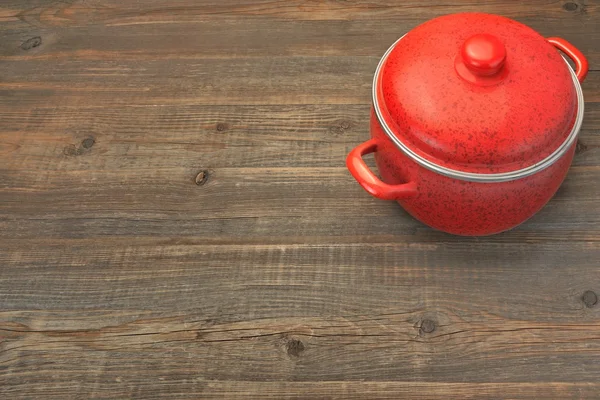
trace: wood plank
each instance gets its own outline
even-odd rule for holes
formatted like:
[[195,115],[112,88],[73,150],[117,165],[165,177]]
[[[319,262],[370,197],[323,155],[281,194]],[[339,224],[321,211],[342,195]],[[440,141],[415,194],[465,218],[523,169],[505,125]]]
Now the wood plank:
[[[127,22],[134,23],[146,23],[171,22],[175,19],[201,19],[244,18],[271,19],[275,18],[309,20],[330,20],[377,19],[397,21],[404,21],[414,19],[429,19],[442,14],[474,11],[473,5],[467,2],[437,3],[429,4],[412,0],[399,2],[387,2],[382,0],[343,2],[332,0],[319,1],[247,0],[206,0],[200,3],[187,0],[176,0],[166,4],[161,0],[148,0],[141,4],[115,0],[66,2],[50,0],[31,0],[21,1],[7,0],[3,4],[1,17],[6,21],[25,20],[51,25],[70,26],[98,23],[106,24]],[[512,17],[534,17],[538,19],[579,19],[591,21],[598,11],[597,1],[577,2],[568,6],[561,2],[549,2],[545,0],[533,0],[527,3],[512,3],[501,0],[489,0],[477,6],[477,11],[500,14]]]
[[188,240],[131,237],[125,241],[121,238],[23,241],[21,246],[14,241],[4,241],[0,262],[5,266],[1,277],[3,310],[111,310],[196,311],[210,319],[222,315],[247,315],[257,318],[303,316],[367,314],[375,309],[378,313],[425,308],[455,308],[473,313],[485,312],[480,317],[485,320],[497,316],[528,321],[565,323],[598,321],[597,308],[583,308],[580,296],[587,290],[597,290],[600,244],[596,242],[495,243],[487,241],[421,243],[408,241],[395,243],[309,244],[205,244],[202,239]]
[[86,389],[93,391],[94,398],[103,399],[112,399],[113,394],[129,398],[138,397],[146,399],[179,398],[228,399],[246,399],[250,398],[273,399],[312,399],[316,398],[333,399],[390,399],[407,398],[421,400],[444,400],[449,398],[472,399],[502,399],[506,398],[537,399],[593,398],[600,389],[596,383],[546,382],[541,384],[537,383],[451,383],[386,381],[370,382],[343,381],[297,382],[215,381],[204,381],[200,378],[180,379],[164,375],[159,377],[160,382],[141,385],[117,375],[114,383],[92,383],[87,385],[74,381],[63,383],[54,383],[49,387],[47,383],[33,384],[28,387],[28,393],[34,396],[62,399],[77,386],[77,393],[85,393]]
[[[0,212],[1,236],[7,239],[17,236],[21,238],[144,235],[205,237],[208,241],[217,241],[276,240],[298,240],[303,237],[316,235],[315,242],[324,237],[344,237],[348,240],[397,240],[402,236],[425,240],[427,234],[436,239],[444,238],[411,218],[395,203],[376,200],[363,191],[343,167],[320,169],[222,169],[215,171],[207,184],[201,187],[194,185],[193,174],[180,169],[177,182],[157,172],[145,177],[143,172],[127,178],[117,173],[63,173],[54,177],[43,176],[39,179],[41,185],[54,184],[55,188],[2,189],[3,206]],[[598,240],[599,217],[597,199],[600,194],[597,183],[598,169],[574,168],[558,194],[542,211],[517,232],[494,237],[498,240],[519,241],[525,236],[532,240],[544,231],[545,239]],[[275,238],[270,237],[272,231],[279,232]],[[39,178],[34,172],[30,179]],[[376,236],[368,239],[364,235]]]
[[[186,144],[202,146],[207,150],[215,149],[220,150],[232,147],[251,147],[257,153],[270,146],[279,146],[279,151],[287,151],[284,146],[313,143],[328,146],[339,144],[355,144],[368,138],[370,101],[358,104],[235,105],[160,105],[154,106],[134,105],[83,105],[71,107],[51,106],[31,107],[27,105],[11,105],[0,108],[0,116],[4,128],[0,133],[0,139],[7,146],[12,141],[15,153],[6,152],[2,153],[13,157],[20,155],[19,151],[26,151],[30,155],[43,155],[39,149],[55,143],[57,154],[65,154],[60,145],[79,145],[82,140],[91,136],[100,144],[115,146],[124,143],[151,146]],[[584,120],[580,135],[590,151],[598,145],[599,137],[595,134],[600,128],[600,101],[595,101],[596,81],[600,90],[600,73],[592,72],[589,79],[589,94],[586,98]],[[220,158],[223,166],[251,166],[246,163],[236,164],[236,160],[226,156]],[[290,162],[287,153],[284,159],[276,166],[288,166]],[[306,154],[292,161],[300,162],[311,154]],[[95,153],[91,152],[86,156],[93,157]]]
[[[370,78],[378,60],[361,57],[277,57],[241,59],[234,63],[227,59],[206,59],[181,63],[160,59],[144,62],[120,60],[90,61],[83,65],[77,58],[53,62],[50,69],[46,60],[32,60],[27,62],[9,61],[3,62],[10,72],[0,84],[0,106],[98,106],[138,104],[147,106],[196,104],[207,105],[234,104],[258,105],[263,104],[315,104],[330,103],[347,104],[368,103],[370,94]],[[365,79],[348,79],[358,74]],[[104,76],[103,71],[108,71],[109,76]]]
[[[59,389],[79,378],[87,394],[92,386],[113,391],[119,376],[125,382],[152,382],[162,385],[159,378],[194,381],[334,381],[349,380],[477,383],[502,382],[557,382],[568,377],[569,382],[594,383],[600,367],[596,361],[600,352],[598,307],[587,308],[581,298],[588,289],[598,291],[600,246],[594,243],[556,243],[493,245],[488,243],[353,245],[229,246],[161,244],[155,241],[103,242],[83,241],[66,245],[57,243],[1,252],[0,263],[8,266],[0,277],[3,304],[0,360],[12,373],[4,378],[14,390],[32,390],[51,377]],[[86,375],[72,374],[77,367]]]
[[[22,22],[8,24],[5,30],[5,39],[0,45],[0,49],[7,60],[47,60],[52,61],[73,59],[86,60],[125,60],[150,61],[159,57],[164,60],[196,60],[208,58],[229,58],[277,56],[361,56],[380,57],[388,47],[404,34],[428,19],[389,21],[377,19],[326,21],[305,21],[236,19],[217,20],[204,18],[196,22],[178,21],[155,22],[161,29],[147,29],[152,25],[142,24],[107,26],[94,24],[68,28],[38,28]],[[589,23],[578,19],[562,18],[555,21],[533,18],[521,20],[545,36],[561,35],[580,49],[590,61],[592,70],[600,68],[600,52],[595,44],[600,38],[600,31],[591,19]],[[33,37],[40,37],[41,45],[23,50],[23,43]],[[269,24],[269,29],[264,29],[265,22]],[[280,38],[276,41],[271,40],[272,36]]]
[[[32,107],[26,106],[0,107],[0,115],[4,128],[0,135],[0,154],[4,156],[5,186],[26,187],[36,181],[30,177],[13,182],[10,171],[21,173],[23,157],[30,161],[28,172],[45,171],[50,180],[59,171],[127,171],[132,174],[151,168],[157,173],[168,175],[170,168],[175,173],[182,169],[189,168],[190,173],[199,167],[214,168],[336,167],[343,166],[345,158],[350,149],[369,137],[369,103],[351,105],[316,105],[228,106],[190,105],[178,106]],[[582,145],[573,165],[591,167],[600,165],[599,158],[600,137],[596,134],[600,126],[600,102],[588,101],[580,138]],[[85,139],[93,139],[89,148],[83,148]],[[590,79],[600,81],[600,74],[593,73]],[[156,157],[159,152],[163,157]]]
[[[240,59],[233,62],[227,59],[210,59],[177,63],[167,60],[148,61],[142,65],[134,61],[88,61],[84,63],[75,59],[55,62],[52,68],[47,68],[47,61],[42,60],[20,61],[2,61],[11,73],[5,75],[0,83],[0,106],[9,111],[22,108],[80,107],[90,106],[115,107],[134,105],[153,107],[168,105],[256,105],[343,104],[369,104],[373,73],[379,59],[373,57],[276,57]],[[600,72],[592,72],[584,84],[585,102],[600,103]],[[108,70],[108,77],[97,70]],[[113,74],[122,68],[126,73]]]
[[452,398],[469,399],[494,398],[545,399],[583,398],[592,397],[599,391],[595,383],[582,383],[578,384],[558,382],[540,384],[522,383],[514,383],[500,384],[496,383],[480,384],[455,383],[405,382],[323,382],[314,383],[280,382],[226,382],[214,381],[207,384],[207,389],[203,390],[198,385],[182,383],[192,391],[181,390],[178,386],[175,393],[198,395],[204,395],[207,391],[211,393],[212,398],[246,399],[252,397],[283,399],[312,399],[317,398],[338,399],[395,399],[402,398],[435,400]]
[[[5,38],[0,45],[0,50],[10,59],[91,59],[96,60],[121,59],[153,60],[157,57],[164,59],[193,59],[215,57],[312,56],[379,56],[400,36],[417,25],[437,16],[453,12],[474,11],[473,6],[459,3],[426,5],[415,1],[397,3],[368,1],[347,3],[334,1],[304,2],[250,1],[241,2],[171,2],[166,6],[160,1],[143,2],[145,4],[112,1],[94,2],[27,2],[23,4],[7,4],[0,8],[0,20],[4,21]],[[562,35],[586,54],[590,61],[592,69],[600,69],[600,54],[595,44],[600,38],[597,20],[600,8],[596,2],[570,2],[568,7],[561,2],[536,1],[534,5],[493,0],[477,6],[477,11],[496,13],[514,18],[547,36]],[[21,44],[32,37],[40,37],[42,42],[40,46],[23,51]],[[160,29],[148,29],[149,25]]]

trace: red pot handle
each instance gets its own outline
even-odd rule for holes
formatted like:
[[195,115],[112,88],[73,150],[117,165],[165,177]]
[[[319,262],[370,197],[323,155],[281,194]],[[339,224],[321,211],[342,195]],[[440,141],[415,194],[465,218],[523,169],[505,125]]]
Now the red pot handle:
[[347,167],[352,175],[365,190],[375,197],[384,200],[395,200],[404,199],[416,196],[417,192],[417,188],[415,182],[411,182],[397,185],[392,185],[384,183],[376,176],[373,173],[365,163],[361,156],[377,151],[377,142],[373,139],[361,144],[352,150],[349,154],[346,161]]
[[574,62],[576,66],[576,74],[579,81],[582,82],[584,81],[587,75],[589,66],[586,57],[575,47],[564,39],[556,37],[549,37],[547,41],[569,56]]

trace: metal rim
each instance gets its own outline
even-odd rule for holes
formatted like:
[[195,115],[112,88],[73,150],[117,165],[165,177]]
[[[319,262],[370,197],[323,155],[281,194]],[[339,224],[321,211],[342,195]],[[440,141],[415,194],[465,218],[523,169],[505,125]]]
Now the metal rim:
[[372,90],[372,99],[375,112],[380,125],[392,142],[410,158],[422,166],[432,171],[445,176],[461,180],[476,182],[505,182],[519,179],[536,174],[553,164],[565,154],[576,141],[583,121],[584,107],[584,100],[581,86],[575,73],[564,57],[563,57],[571,74],[577,95],[577,109],[576,120],[570,133],[563,143],[551,154],[544,159],[528,167],[513,171],[501,173],[476,173],[463,171],[449,168],[442,166],[430,161],[416,153],[396,137],[391,129],[384,119],[378,103],[377,95],[379,75],[389,54],[402,39],[403,35],[385,52],[378,65],[374,76]]

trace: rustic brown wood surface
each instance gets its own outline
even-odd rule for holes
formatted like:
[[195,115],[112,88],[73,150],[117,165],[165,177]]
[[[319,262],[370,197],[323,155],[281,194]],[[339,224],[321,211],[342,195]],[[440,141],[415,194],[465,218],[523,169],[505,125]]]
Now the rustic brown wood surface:
[[[458,1],[435,4],[420,1],[148,0],[3,0],[0,9],[0,399],[304,398],[309,399],[600,398],[600,239],[600,1]],[[560,192],[538,215],[513,231],[487,238],[460,238],[431,230],[408,216],[397,204],[371,199],[350,176],[344,166],[347,151],[368,137],[371,78],[380,56],[402,33],[437,15],[472,10],[499,13],[526,23],[543,34],[564,37],[589,56],[591,71],[585,83],[586,113],[575,162]]]

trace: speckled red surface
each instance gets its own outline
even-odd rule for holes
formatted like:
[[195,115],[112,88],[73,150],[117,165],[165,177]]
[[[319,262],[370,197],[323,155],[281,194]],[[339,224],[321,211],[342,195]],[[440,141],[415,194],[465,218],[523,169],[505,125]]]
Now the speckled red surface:
[[[418,155],[438,165],[456,170],[486,174],[513,171],[533,165],[554,152],[567,138],[576,120],[577,95],[568,67],[555,47],[534,31],[519,23],[499,16],[469,13],[441,17],[423,24],[407,34],[392,51],[383,67],[376,88],[382,116],[400,141]],[[384,131],[373,108],[371,114],[371,140],[357,147],[347,158],[348,168],[363,187],[376,197],[396,200],[413,216],[431,227],[454,234],[475,236],[494,234],[513,228],[533,216],[551,199],[565,178],[575,152],[575,144],[555,163],[531,176],[506,182],[481,183],[455,179],[434,172],[418,164],[397,147]],[[473,42],[484,47],[491,42],[491,52],[482,55],[483,64],[474,65],[463,54],[473,54],[462,47],[466,40],[482,33],[494,36],[481,35]],[[361,156],[373,151],[382,182],[369,171]],[[581,81],[587,71],[585,56],[577,60],[583,67],[577,71]],[[475,73],[475,78],[466,75]]]
[[432,227],[453,234],[474,236],[495,234],[513,228],[530,218],[550,200],[564,180],[574,155],[575,145],[556,163],[535,175],[514,181],[498,183],[482,183],[462,181],[442,176],[419,165],[402,153],[397,148],[384,133],[374,113],[371,115],[371,135],[377,141],[378,147],[375,158],[380,175],[385,182],[391,184],[400,184],[415,181],[417,188],[415,197],[397,201],[401,206],[415,218]]
[[[386,108],[391,118],[392,129],[399,132],[403,142],[419,154],[437,164],[460,170],[483,173],[512,171],[526,167],[547,157],[565,140],[573,123],[576,110],[576,94],[568,67],[557,50],[535,31],[524,25],[500,16],[476,13],[466,13],[441,17],[427,22],[410,31],[391,52],[382,70],[381,79],[384,101],[379,102],[382,108]],[[483,86],[471,83],[460,77],[455,68],[455,60],[461,56],[461,47],[472,35],[487,33],[499,39],[506,47],[506,60],[504,64],[504,79],[491,86]]]

